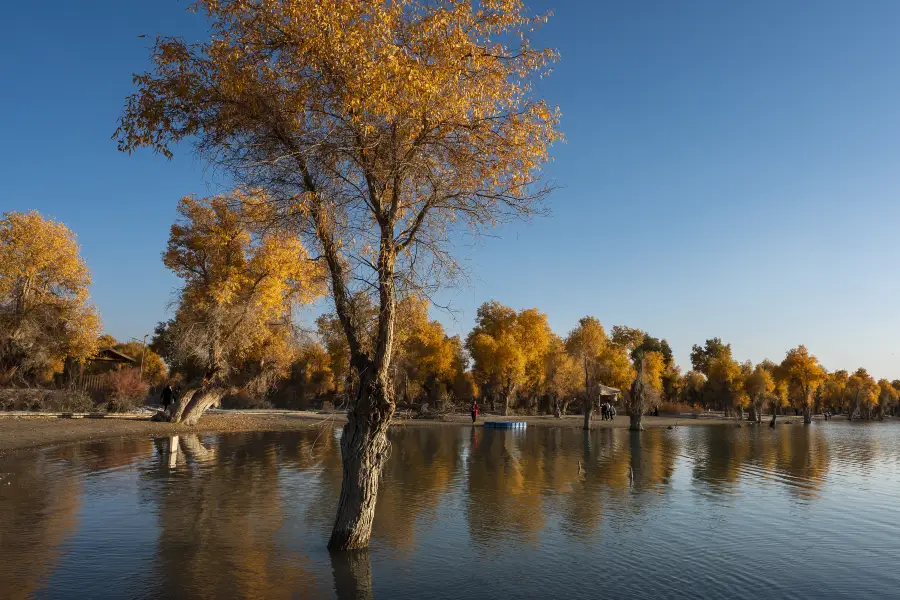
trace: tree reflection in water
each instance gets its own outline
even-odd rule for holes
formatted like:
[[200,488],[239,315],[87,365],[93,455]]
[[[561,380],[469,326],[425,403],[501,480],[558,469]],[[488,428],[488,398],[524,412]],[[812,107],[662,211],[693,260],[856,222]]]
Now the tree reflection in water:
[[331,559],[335,590],[338,600],[372,600],[373,596],[371,564],[368,550],[359,550],[357,551],[331,554]]
[[[273,598],[315,597],[316,577],[299,556],[288,551],[278,534],[284,523],[284,500],[279,489],[279,440],[272,434],[258,434],[250,436],[223,436],[209,444],[195,435],[156,440],[156,460],[142,473],[146,486],[143,493],[157,506],[159,534],[155,569],[160,586],[159,595],[166,597],[209,598],[216,597]],[[173,448],[177,450],[175,466],[169,467]]]

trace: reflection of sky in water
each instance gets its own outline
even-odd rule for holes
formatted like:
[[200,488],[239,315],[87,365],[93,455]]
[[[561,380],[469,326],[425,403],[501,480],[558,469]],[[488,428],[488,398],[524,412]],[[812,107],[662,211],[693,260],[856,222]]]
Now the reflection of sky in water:
[[8,474],[0,491],[0,587],[9,598],[121,598],[192,597],[307,598],[373,595],[384,598],[543,597],[593,598],[597,596],[742,598],[767,597],[882,597],[895,594],[900,577],[890,565],[898,549],[900,480],[900,424],[834,424],[776,427],[684,427],[633,434],[623,430],[530,429],[520,432],[464,427],[408,427],[391,430],[392,453],[383,475],[371,550],[349,562],[333,561],[325,549],[341,484],[339,430],[327,428],[281,433],[180,437],[174,467],[170,467],[169,440],[125,440],[85,444],[1,457],[0,472]]

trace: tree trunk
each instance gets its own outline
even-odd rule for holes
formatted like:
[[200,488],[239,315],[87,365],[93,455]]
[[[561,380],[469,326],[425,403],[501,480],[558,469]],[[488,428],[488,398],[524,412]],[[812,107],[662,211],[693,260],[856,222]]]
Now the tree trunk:
[[179,397],[177,402],[172,406],[170,414],[166,415],[160,413],[154,417],[154,420],[162,420],[174,423],[178,423],[190,426],[195,426],[208,408],[219,402],[227,390],[222,385],[212,384],[213,385],[188,390]]
[[593,412],[593,404],[592,399],[589,397],[583,401],[584,422],[583,429],[586,430],[590,430],[590,424]]
[[748,410],[749,414],[749,420],[753,422],[758,422],[757,413],[757,408],[755,403],[751,402]]
[[332,551],[345,551],[366,548],[370,539],[380,476],[389,454],[390,446],[386,434],[394,408],[386,376],[363,375],[355,404],[348,413],[348,421],[344,427],[341,442],[343,477],[336,518],[328,547]]
[[199,391],[199,387],[193,389],[189,389],[182,393],[175,403],[171,407],[167,420],[173,423],[177,423],[181,422],[182,416],[187,406],[190,402],[195,394]]
[[509,414],[509,405],[510,395],[512,395],[508,392],[504,394],[504,402],[502,415],[504,416],[508,416]]
[[629,412],[630,422],[629,431],[643,431],[642,422],[643,411],[639,410],[633,410]]
[[774,428],[776,424],[777,414],[777,408],[773,409],[771,417],[772,417],[770,423],[770,427]]
[[211,386],[211,387],[203,389],[194,394],[191,400],[184,409],[180,422],[185,425],[190,426],[195,426],[208,408],[219,402],[225,393],[225,389],[219,386]]
[[811,424],[812,420],[811,412],[811,408],[809,406],[805,406],[803,412],[803,420],[804,424]]

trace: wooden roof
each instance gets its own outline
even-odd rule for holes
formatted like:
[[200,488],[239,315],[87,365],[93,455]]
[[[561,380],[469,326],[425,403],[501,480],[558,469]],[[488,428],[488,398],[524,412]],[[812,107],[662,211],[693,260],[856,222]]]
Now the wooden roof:
[[615,388],[602,385],[599,385],[599,396],[614,396],[622,392],[620,389]]
[[136,359],[117,351],[112,348],[104,348],[99,350],[96,356],[91,360],[101,362],[108,362],[127,363],[132,364],[136,362]]

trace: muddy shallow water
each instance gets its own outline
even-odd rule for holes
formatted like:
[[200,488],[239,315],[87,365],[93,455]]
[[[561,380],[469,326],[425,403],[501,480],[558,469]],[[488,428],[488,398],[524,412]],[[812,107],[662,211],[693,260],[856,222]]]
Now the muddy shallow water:
[[86,443],[0,456],[0,595],[4,598],[463,598],[467,597],[876,598],[895,596],[900,588],[900,424],[817,423],[811,426],[751,427],[702,426],[649,430],[637,435],[616,428],[585,433],[572,429],[534,428],[522,432],[463,427],[423,427],[391,429],[392,450],[380,491],[371,550],[332,558],[325,549],[340,486],[339,430],[328,427],[291,432],[181,436],[174,445],[169,438]]

